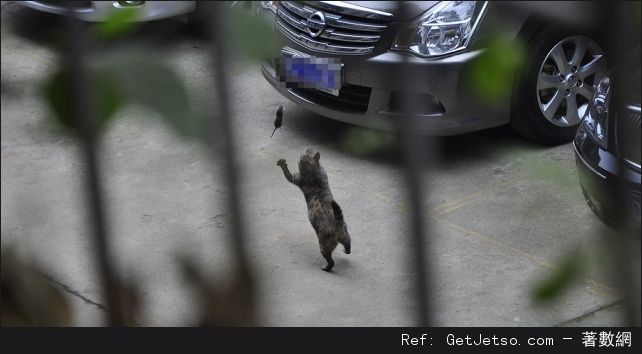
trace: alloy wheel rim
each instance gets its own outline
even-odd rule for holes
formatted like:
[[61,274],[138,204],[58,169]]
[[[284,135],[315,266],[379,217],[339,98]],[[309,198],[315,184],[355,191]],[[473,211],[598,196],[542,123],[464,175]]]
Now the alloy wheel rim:
[[583,36],[571,36],[557,43],[546,56],[539,70],[537,82],[537,98],[540,111],[549,122],[560,127],[570,127],[578,125],[586,110],[595,90],[596,85],[607,70],[606,60],[600,46],[590,38]]

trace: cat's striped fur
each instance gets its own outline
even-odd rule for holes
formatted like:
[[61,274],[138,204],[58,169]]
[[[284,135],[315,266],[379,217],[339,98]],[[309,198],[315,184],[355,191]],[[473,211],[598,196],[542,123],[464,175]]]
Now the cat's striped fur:
[[341,208],[334,199],[330,189],[326,172],[320,164],[320,154],[308,149],[305,154],[301,156],[298,164],[299,172],[291,174],[284,159],[280,159],[277,163],[282,169],[286,179],[297,186],[302,190],[307,204],[309,220],[317,235],[322,256],[326,259],[327,263],[321,268],[326,271],[333,269],[334,263],[331,254],[339,243],[343,244],[345,254],[351,254],[351,241]]

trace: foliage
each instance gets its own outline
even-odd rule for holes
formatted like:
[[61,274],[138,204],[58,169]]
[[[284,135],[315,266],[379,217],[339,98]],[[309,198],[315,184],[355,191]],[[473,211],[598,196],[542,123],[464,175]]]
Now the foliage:
[[[145,44],[135,43],[131,45],[117,44],[106,49],[97,49],[87,48],[90,54],[85,58],[84,70],[87,78],[95,107],[87,107],[97,112],[100,129],[104,129],[105,124],[123,107],[130,104],[142,105],[156,111],[175,130],[186,138],[206,139],[206,130],[202,129],[202,122],[192,110],[184,82],[171,66],[163,60],[159,53]],[[76,132],[78,125],[74,118],[73,103],[76,98],[69,94],[75,92],[71,88],[71,72],[69,66],[60,66],[49,78],[44,87],[44,94],[53,110],[56,120],[64,126]],[[131,21],[137,12],[127,11],[121,15],[109,17],[106,22],[90,28],[92,37],[107,40],[115,39],[128,33],[135,27]]]
[[257,61],[266,57],[274,48],[276,44],[275,33],[270,26],[260,15],[255,15],[248,11],[242,10],[232,10],[229,23],[232,37],[231,43],[247,58]]
[[382,153],[392,148],[397,143],[398,137],[394,134],[390,132],[380,130],[360,128],[350,128],[341,136],[341,144],[343,149],[347,151],[361,156]]
[[532,292],[533,300],[537,303],[544,303],[557,298],[572,284],[582,275],[582,271],[586,264],[586,259],[585,255],[576,251],[567,254],[562,257],[559,267],[554,270],[543,277],[537,280]]
[[511,99],[512,88],[511,79],[516,69],[523,59],[524,47],[522,43],[513,39],[507,39],[500,35],[496,35],[490,40],[488,48],[485,52],[481,54],[479,60],[474,61],[465,74],[469,81],[469,86],[482,98],[491,104],[498,105]]
[[103,39],[116,38],[132,32],[138,27],[138,22],[134,22],[139,15],[139,8],[123,8],[118,11],[108,14],[102,22],[97,23],[96,30],[98,36]]

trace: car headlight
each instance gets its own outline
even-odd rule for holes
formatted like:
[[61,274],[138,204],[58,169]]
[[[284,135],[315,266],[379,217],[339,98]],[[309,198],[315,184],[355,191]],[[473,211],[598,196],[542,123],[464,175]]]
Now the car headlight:
[[444,55],[460,50],[465,49],[476,27],[478,22],[486,8],[488,2],[468,1],[445,1],[439,3],[430,9],[414,22],[401,28],[398,32],[392,46],[392,50],[408,50],[420,56],[429,57]]
[[599,145],[605,149],[607,148],[608,132],[608,112],[610,97],[610,91],[611,81],[608,76],[604,76],[598,84],[591,100],[589,104],[587,112],[584,117],[581,124],[584,131]]

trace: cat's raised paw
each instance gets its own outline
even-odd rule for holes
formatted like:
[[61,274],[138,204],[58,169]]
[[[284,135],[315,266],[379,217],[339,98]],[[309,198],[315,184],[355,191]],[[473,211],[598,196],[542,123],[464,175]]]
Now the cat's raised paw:
[[287,166],[286,161],[285,159],[280,159],[277,161],[277,165],[281,167]]

